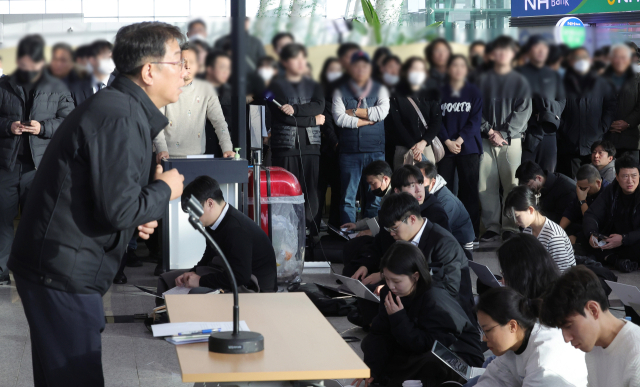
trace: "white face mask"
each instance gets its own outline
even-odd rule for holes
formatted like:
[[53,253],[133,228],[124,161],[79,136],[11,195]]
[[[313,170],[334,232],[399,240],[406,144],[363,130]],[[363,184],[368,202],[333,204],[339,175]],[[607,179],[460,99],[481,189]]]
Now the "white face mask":
[[342,77],[343,73],[339,71],[329,71],[331,72],[327,72],[326,76],[328,81],[331,82],[333,82],[341,77]]
[[98,62],[98,72],[99,72],[104,75],[111,74],[115,69],[115,64],[112,58],[107,58],[109,59],[100,59]]
[[589,61],[585,59],[581,59],[574,63],[573,67],[576,72],[581,73],[585,73],[589,70],[590,66],[590,62]]
[[263,67],[258,69],[258,75],[266,82],[270,81],[271,79],[274,75],[274,69],[270,67]]
[[89,74],[92,74],[93,72],[93,67],[89,61],[87,61],[84,67],[85,71]]
[[418,86],[423,84],[426,79],[426,73],[421,71],[413,71],[408,73],[408,81],[410,85],[414,86]]
[[[640,64],[637,63],[632,65],[632,70],[633,68],[634,73],[640,73]],[[1,74],[1,68],[0,70],[0,76]]]
[[206,37],[200,34],[194,34],[189,37],[189,41],[192,42],[200,40],[201,41],[206,42]]
[[394,75],[387,73],[383,73],[382,76],[384,83],[388,85],[396,85],[399,81],[399,77],[398,75]]
[[0,76],[4,75],[3,74],[3,70],[4,69],[0,68]]

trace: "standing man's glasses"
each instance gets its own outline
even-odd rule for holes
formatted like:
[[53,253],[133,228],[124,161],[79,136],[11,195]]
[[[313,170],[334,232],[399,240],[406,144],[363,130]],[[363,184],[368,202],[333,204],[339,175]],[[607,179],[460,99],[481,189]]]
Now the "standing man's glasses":
[[152,64],[161,64],[178,65],[180,66],[180,70],[184,69],[185,61],[183,58],[180,62],[149,62]]

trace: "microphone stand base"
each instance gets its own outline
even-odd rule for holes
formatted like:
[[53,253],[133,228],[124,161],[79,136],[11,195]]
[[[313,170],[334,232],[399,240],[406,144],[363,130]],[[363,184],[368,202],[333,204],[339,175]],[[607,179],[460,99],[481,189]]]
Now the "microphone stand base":
[[231,330],[227,332],[213,332],[209,338],[209,351],[211,352],[229,354],[246,354],[260,352],[264,350],[264,338],[260,333],[247,331],[241,331],[235,336]]

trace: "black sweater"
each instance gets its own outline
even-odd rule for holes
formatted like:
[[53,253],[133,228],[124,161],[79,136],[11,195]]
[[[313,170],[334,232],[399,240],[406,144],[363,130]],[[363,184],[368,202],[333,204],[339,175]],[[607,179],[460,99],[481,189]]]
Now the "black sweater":
[[[230,204],[228,210],[223,219],[216,229],[205,228],[210,234],[225,254],[235,276],[238,286],[250,286],[252,274],[257,278],[261,292],[277,291],[276,276],[277,268],[275,254],[271,242],[266,234],[250,219],[232,206]],[[225,271],[221,270],[214,273],[202,276],[199,283],[201,287],[231,289],[230,281]],[[202,258],[195,267],[209,265],[218,253],[208,244]]]
[[[427,145],[431,145],[434,138],[439,133],[442,119],[440,105],[440,95],[438,90],[434,89],[427,90],[423,88],[417,92],[413,92],[406,86],[400,85],[397,90],[390,98],[390,107],[389,114],[385,120],[385,126],[388,132],[392,134],[393,138],[395,144],[410,148],[420,141],[425,140]],[[407,97],[411,97],[419,108],[427,124],[427,128],[424,127],[415,109]]]
[[[478,330],[469,319],[456,300],[446,290],[436,287],[432,287],[422,293],[400,298],[404,309],[388,316],[383,302],[380,303],[379,314],[374,318],[369,335],[366,340],[368,344],[363,346],[364,356],[364,361],[371,370],[371,376],[378,379],[385,374],[385,367],[393,353],[401,353],[405,355],[421,355],[430,351],[436,340],[449,348],[471,366],[481,366],[484,360],[480,346],[480,338]],[[390,292],[386,286],[381,289],[380,297],[383,301]]]
[[540,192],[541,194],[540,202],[541,204],[540,208],[543,214],[554,222],[559,224],[565,210],[571,205],[571,201],[576,197],[576,185],[575,181],[564,175],[559,173],[552,173],[544,170],[546,175],[545,182]]

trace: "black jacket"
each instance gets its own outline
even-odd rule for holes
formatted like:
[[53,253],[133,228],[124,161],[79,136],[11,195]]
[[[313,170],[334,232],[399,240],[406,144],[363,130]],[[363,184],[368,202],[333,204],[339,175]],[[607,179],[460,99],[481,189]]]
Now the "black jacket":
[[545,134],[550,134],[555,133],[560,125],[560,121],[566,102],[566,98],[562,78],[559,73],[546,66],[539,68],[529,63],[517,69],[527,80],[531,88],[532,98],[532,113],[529,120],[523,147],[529,151],[534,152]]
[[[89,75],[83,79],[79,79],[69,85],[69,89],[75,104],[75,106],[79,106],[83,102],[90,97],[94,95],[93,87],[92,82],[93,77]],[[106,86],[110,86],[113,82],[115,78],[113,74],[109,78]]]
[[[616,133],[610,131],[605,134],[604,139],[610,141],[618,149],[640,149],[640,74],[635,74],[630,67],[625,75],[625,81],[622,87],[617,93],[617,108],[613,120],[623,120],[629,124],[628,128],[620,133]],[[605,79],[610,80],[613,75],[612,69],[608,68],[603,76]]]
[[436,196],[430,193],[425,192],[425,198],[423,202],[420,206],[421,216],[425,217],[431,222],[437,224],[446,230],[451,233],[450,222],[447,214],[442,205]]
[[591,71],[584,76],[579,75],[573,69],[568,69],[565,75],[564,84],[566,95],[566,105],[562,116],[563,122],[558,132],[558,154],[577,155],[585,156],[591,154],[591,145],[596,141],[601,140],[603,136],[608,130],[616,112],[616,96],[613,86],[606,80]]
[[[236,279],[237,285],[251,287],[251,274],[257,278],[261,292],[272,292],[277,290],[276,275],[276,258],[270,239],[255,222],[230,205],[226,214],[215,231],[209,227],[205,230],[211,235],[227,258]],[[200,286],[215,289],[222,288],[228,290],[232,288],[226,271],[222,268],[220,271],[200,277]],[[199,266],[206,266],[210,265],[214,257],[220,254],[207,244],[203,257],[192,270]]]
[[15,238],[8,266],[16,275],[57,290],[73,293],[97,293],[104,295],[112,283],[127,245],[137,226],[164,216],[170,197],[170,187],[160,180],[149,183],[149,176],[152,164],[152,140],[169,122],[140,87],[124,76],[119,76],[111,86],[90,98],[70,114],[58,130],[42,159],[41,167],[35,177]]
[[[373,320],[369,334],[363,342],[364,361],[371,370],[371,376],[378,379],[384,379],[386,372],[386,366],[394,355],[408,356],[415,355],[423,355],[430,352],[436,340],[449,348],[471,366],[481,366],[484,360],[480,344],[479,332],[453,297],[443,289],[434,286],[422,293],[400,298],[404,308],[392,315],[388,315],[383,302],[380,303],[379,313]],[[381,289],[380,296],[382,301],[389,293],[389,288],[386,286]]]
[[[592,233],[599,233],[608,235],[615,230],[615,225],[621,220],[617,218],[616,213],[620,204],[620,197],[623,193],[617,180],[615,180],[600,192],[598,197],[584,214],[583,219],[583,229],[585,236],[589,237]],[[640,189],[636,189],[632,208],[627,208],[630,213],[634,231],[629,233],[623,241],[623,246],[628,246],[640,243]]]
[[[64,120],[74,108],[72,99],[65,85],[59,80],[49,75],[47,71],[43,71],[41,77],[33,91],[33,100],[30,115],[26,117],[26,100],[23,89],[17,82],[15,74],[0,78],[0,169],[12,171],[15,165],[19,149],[19,139],[28,139],[29,141],[34,164],[37,169],[48,145],[53,135]],[[40,122],[42,131],[36,136],[24,134],[19,137],[11,133],[11,124],[15,121],[34,120]]]
[[[385,120],[385,128],[393,137],[392,141],[396,144],[408,148],[412,147],[421,140],[425,140],[427,145],[431,145],[433,140],[439,132],[442,120],[440,104],[440,95],[438,89],[422,89],[415,93],[411,92],[406,85],[400,85],[395,93],[391,96],[389,114]],[[419,108],[427,124],[427,128],[424,127],[415,109],[408,99],[410,95]]]
[[570,206],[572,201],[576,195],[576,185],[575,181],[564,175],[559,173],[551,173],[545,170],[546,177],[545,182],[540,192],[541,196],[540,201],[540,207],[542,214],[554,222],[559,224],[565,210]]

